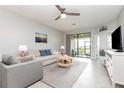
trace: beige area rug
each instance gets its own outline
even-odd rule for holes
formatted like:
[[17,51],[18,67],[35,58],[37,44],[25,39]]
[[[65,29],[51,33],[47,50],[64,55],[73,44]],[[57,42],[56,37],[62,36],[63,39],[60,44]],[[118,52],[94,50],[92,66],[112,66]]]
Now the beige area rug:
[[85,69],[88,63],[84,62],[74,61],[72,65],[72,66],[65,68],[59,67],[56,63],[49,65],[45,67],[44,68],[44,77],[42,81],[43,82],[52,87],[57,88],[71,88],[73,85],[77,80]]

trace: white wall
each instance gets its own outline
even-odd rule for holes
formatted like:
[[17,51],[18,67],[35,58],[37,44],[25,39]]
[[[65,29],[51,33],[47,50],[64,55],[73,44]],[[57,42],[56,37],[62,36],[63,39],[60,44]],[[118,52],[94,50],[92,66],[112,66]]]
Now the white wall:
[[99,45],[99,49],[105,49],[103,50],[112,49],[112,48],[111,44],[112,46],[111,36],[112,32],[115,31],[116,27],[117,29],[117,20],[116,19],[112,21],[102,25],[96,28],[99,30],[101,27],[102,26],[106,25],[108,29],[108,30],[101,32],[97,31],[100,33],[98,33],[100,40]]
[[[7,10],[3,9],[0,9],[0,54],[7,54],[5,53],[13,54],[17,52],[18,48],[18,46],[23,44],[28,46],[29,49],[47,49],[49,48],[53,50],[53,49],[57,49],[56,50],[60,48],[61,47],[59,46],[64,44],[64,33],[59,31],[57,31],[53,29],[36,22],[33,21],[19,15],[12,13]],[[35,43],[35,36],[34,38],[35,32],[39,32],[45,34],[49,35],[48,36],[48,43],[46,44],[39,43]]]

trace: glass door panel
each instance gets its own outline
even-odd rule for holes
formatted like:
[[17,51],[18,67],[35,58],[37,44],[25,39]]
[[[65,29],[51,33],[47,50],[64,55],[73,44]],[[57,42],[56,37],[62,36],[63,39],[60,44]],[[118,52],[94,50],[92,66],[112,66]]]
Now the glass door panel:
[[77,57],[77,43],[78,39],[77,41],[77,35],[71,35],[71,51],[70,49],[71,53],[72,58],[73,57]]
[[74,57],[90,57],[91,55],[91,37],[90,33],[83,33],[81,34],[76,34],[71,36],[71,55]]
[[90,33],[81,33],[83,34],[78,34],[78,43],[79,41],[78,46],[78,52],[79,50],[78,55],[80,57],[90,57],[90,53],[91,55],[90,50],[90,46],[91,48],[90,41]]

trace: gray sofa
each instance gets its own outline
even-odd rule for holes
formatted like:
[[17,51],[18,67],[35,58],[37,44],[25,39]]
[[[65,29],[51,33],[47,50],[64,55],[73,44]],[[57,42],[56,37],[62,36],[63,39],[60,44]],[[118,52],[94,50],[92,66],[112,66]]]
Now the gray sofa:
[[[29,53],[29,55],[35,57],[33,58],[34,60],[22,63],[20,63],[12,65],[5,65],[4,63],[0,62],[0,87],[7,88],[22,88],[27,87],[32,84],[39,80],[41,80],[43,77],[43,66],[46,66],[53,63],[57,62],[57,56],[59,56],[58,54],[54,54],[47,56],[40,56],[40,54],[38,50],[31,50]],[[20,59],[24,60],[26,59],[22,58]]]
[[44,67],[45,66],[46,66],[51,64],[57,62],[57,55],[48,55],[50,56],[38,57],[34,58],[42,62]]
[[8,65],[10,66],[3,64],[4,63],[0,62],[0,87],[5,88],[23,88],[28,86],[43,78],[43,65],[42,67],[43,63],[39,60],[35,59],[35,60],[27,62],[16,64],[12,65]]
[[46,66],[53,63],[57,62],[57,56],[58,58],[59,54],[54,54],[46,56],[40,56],[40,54],[38,50],[30,50],[29,54],[33,56],[34,56],[35,59],[41,61],[43,64],[43,66]]

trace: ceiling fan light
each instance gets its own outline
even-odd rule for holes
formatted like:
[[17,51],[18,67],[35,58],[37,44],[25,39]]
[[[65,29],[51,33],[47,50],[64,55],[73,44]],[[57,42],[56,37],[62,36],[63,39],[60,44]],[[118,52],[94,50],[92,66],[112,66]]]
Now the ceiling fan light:
[[64,13],[62,13],[61,16],[61,18],[66,18],[68,16]]

